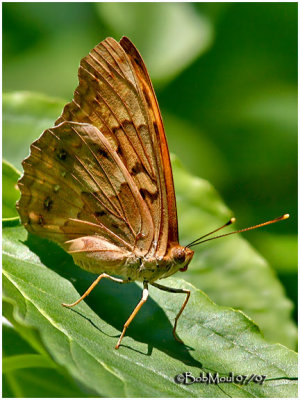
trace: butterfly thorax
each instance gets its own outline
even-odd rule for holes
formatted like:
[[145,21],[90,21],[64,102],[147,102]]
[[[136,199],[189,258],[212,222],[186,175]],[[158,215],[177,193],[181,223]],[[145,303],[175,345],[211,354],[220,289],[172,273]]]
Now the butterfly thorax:
[[186,270],[193,256],[194,252],[187,248],[178,245],[170,248],[169,252],[163,257],[158,258],[154,256],[150,257],[145,257],[140,259],[140,264],[136,272],[135,280],[153,282],[159,279],[166,278],[174,274],[179,270],[184,271]]

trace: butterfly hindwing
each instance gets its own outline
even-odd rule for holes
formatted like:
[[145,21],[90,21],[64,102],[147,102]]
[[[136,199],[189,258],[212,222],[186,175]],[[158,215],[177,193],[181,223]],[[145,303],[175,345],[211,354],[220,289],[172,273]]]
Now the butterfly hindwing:
[[[119,246],[132,250],[136,247],[143,250],[144,254],[148,251],[151,245],[153,234],[153,228],[150,214],[134,182],[117,153],[98,129],[91,125],[65,122],[51,129],[45,131],[41,137],[31,145],[31,155],[23,161],[24,175],[18,183],[22,194],[18,207],[22,221],[30,231],[53,240],[61,244],[71,239],[95,234],[106,239]],[[138,242],[143,239],[143,246]]]

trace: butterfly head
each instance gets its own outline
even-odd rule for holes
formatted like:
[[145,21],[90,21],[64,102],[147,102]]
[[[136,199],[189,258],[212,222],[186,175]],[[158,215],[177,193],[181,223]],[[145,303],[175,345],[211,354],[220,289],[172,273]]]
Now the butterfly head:
[[179,270],[182,272],[186,271],[190,262],[192,259],[194,252],[194,251],[186,247],[178,246],[177,246],[172,249],[172,256],[173,260],[177,267],[177,270]]

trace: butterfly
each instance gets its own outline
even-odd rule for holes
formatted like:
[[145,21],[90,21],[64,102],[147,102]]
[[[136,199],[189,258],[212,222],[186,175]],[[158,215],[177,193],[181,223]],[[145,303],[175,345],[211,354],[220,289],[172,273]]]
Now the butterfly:
[[[99,276],[79,299],[71,304],[62,304],[66,307],[73,307],[85,298],[102,279],[109,279],[120,284],[141,281],[143,285],[142,297],[125,324],[116,346],[118,349],[128,327],[147,299],[149,285],[168,292],[185,294],[185,299],[175,319],[173,334],[176,340],[181,341],[176,333],[177,322],[188,302],[191,293],[188,289],[172,288],[159,284],[157,280],[168,277],[179,271],[186,271],[194,253],[191,247],[208,240],[203,238],[234,222],[234,217],[228,223],[185,246],[179,244],[176,202],[170,157],[162,119],[155,93],[145,65],[139,52],[127,37],[123,37],[119,42],[109,37],[96,46],[80,63],[78,74],[79,84],[75,91],[73,100],[65,106],[54,127],[46,130],[31,146],[31,154],[22,162],[24,173],[18,183],[21,194],[17,207],[22,222],[28,231],[56,242],[68,253],[72,255],[74,262],[82,268]],[[236,232],[240,232],[275,222],[274,220]],[[276,220],[288,218],[286,214]]]
[[175,319],[173,333],[177,341],[176,329],[177,321],[189,299],[190,291],[186,289],[169,288],[157,283],[158,279],[165,278],[177,272],[186,270],[193,256],[193,250],[179,245],[176,203],[170,157],[161,115],[151,81],[141,56],[133,44],[126,36],[118,42],[110,37],[101,42],[81,61],[78,74],[79,84],[74,93],[74,98],[64,109],[53,128],[47,129],[31,146],[31,154],[22,162],[24,173],[18,183],[22,195],[16,206],[22,222],[28,231],[56,242],[72,255],[74,262],[82,268],[100,275],[82,297],[73,304],[62,304],[67,307],[73,307],[86,297],[101,279],[105,278],[122,284],[137,281],[143,282],[142,298],[126,322],[116,347],[118,348],[127,328],[148,297],[148,286],[152,285],[164,291],[186,294],[186,298]]

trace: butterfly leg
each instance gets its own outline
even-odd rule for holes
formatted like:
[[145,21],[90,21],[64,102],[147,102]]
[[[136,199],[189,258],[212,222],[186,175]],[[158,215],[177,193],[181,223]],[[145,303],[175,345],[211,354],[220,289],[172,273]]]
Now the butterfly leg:
[[177,322],[179,318],[187,304],[190,297],[190,290],[184,289],[180,289],[170,288],[153,282],[153,283],[150,284],[155,287],[156,287],[161,290],[173,293],[182,293],[186,294],[186,298],[184,302],[175,319],[175,321],[173,331],[173,335],[176,340],[181,343],[183,343],[183,341],[177,336],[176,332]]
[[115,348],[118,349],[126,331],[126,330],[138,312],[142,306],[147,300],[148,296],[148,283],[146,282],[144,282],[144,287],[143,291],[142,298],[139,302],[130,316],[124,325],[123,330]]
[[72,307],[76,305],[80,302],[86,297],[87,297],[94,288],[100,281],[102,278],[106,278],[118,283],[122,284],[132,282],[128,280],[124,280],[117,278],[115,278],[105,273],[102,274],[97,277],[97,278],[91,285],[83,295],[75,302],[71,304],[67,304],[63,303],[61,304],[65,307]]

